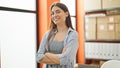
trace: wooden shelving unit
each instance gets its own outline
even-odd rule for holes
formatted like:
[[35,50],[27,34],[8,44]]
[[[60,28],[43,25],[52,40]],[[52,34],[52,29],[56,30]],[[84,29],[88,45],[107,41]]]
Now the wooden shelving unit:
[[[85,11],[85,16],[94,17],[99,17],[100,15],[98,14],[103,14],[105,16],[118,15],[120,15],[120,7],[118,8],[113,8],[107,9],[95,10]],[[92,40],[87,40],[85,37],[85,43],[111,43],[109,44],[113,43],[117,44],[115,43],[120,44],[120,39],[116,40],[112,39],[114,40],[102,40],[96,39],[94,40],[90,39]],[[91,58],[85,58],[85,62],[86,60],[85,64],[92,64],[90,63],[96,64],[94,63],[101,65],[102,64],[101,61],[106,61],[111,59],[105,59]],[[85,32],[86,34],[86,31]]]

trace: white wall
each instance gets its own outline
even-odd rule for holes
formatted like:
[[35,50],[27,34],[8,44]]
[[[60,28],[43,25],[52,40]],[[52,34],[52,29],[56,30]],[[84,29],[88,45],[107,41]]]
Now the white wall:
[[1,68],[36,68],[36,60],[35,56],[36,52],[36,15],[33,13],[26,13],[20,12],[4,11],[0,10],[0,38],[1,54]]
[[60,2],[65,4],[68,8],[71,16],[76,16],[76,0],[70,0],[72,1],[68,0],[60,0]]
[[76,30],[76,18],[75,17],[71,17],[72,25],[75,30]]
[[70,0],[72,1],[68,0],[60,0],[60,2],[66,5],[70,13],[72,24],[73,28],[76,29],[76,0]]
[[35,10],[36,8],[36,0],[0,0],[0,6],[8,7],[22,9],[31,10]]

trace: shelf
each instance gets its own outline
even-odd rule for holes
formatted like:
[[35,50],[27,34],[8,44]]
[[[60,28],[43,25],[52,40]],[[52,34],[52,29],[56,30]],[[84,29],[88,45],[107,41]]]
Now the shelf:
[[100,42],[109,43],[120,43],[120,40],[87,40],[84,42],[97,42],[100,43],[98,42],[102,43]]
[[85,11],[85,15],[100,14],[105,14],[106,16],[111,15],[120,14],[120,7],[115,8],[103,9],[95,10]]
[[90,10],[92,11],[87,11],[86,10],[85,15],[98,14],[102,14],[100,13],[105,14],[106,14],[106,10]]

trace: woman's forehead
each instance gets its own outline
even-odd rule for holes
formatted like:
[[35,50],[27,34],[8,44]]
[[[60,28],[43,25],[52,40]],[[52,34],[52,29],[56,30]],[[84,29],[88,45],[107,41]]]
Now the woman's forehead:
[[54,12],[52,11],[62,10],[62,9],[56,6],[54,6],[51,11]]

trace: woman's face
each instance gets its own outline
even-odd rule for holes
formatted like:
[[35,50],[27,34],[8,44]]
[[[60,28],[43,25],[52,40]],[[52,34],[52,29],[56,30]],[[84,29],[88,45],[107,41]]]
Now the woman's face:
[[68,12],[65,12],[60,8],[56,6],[54,6],[51,11],[51,18],[53,22],[57,25],[58,24],[65,23],[66,17],[68,16]]

